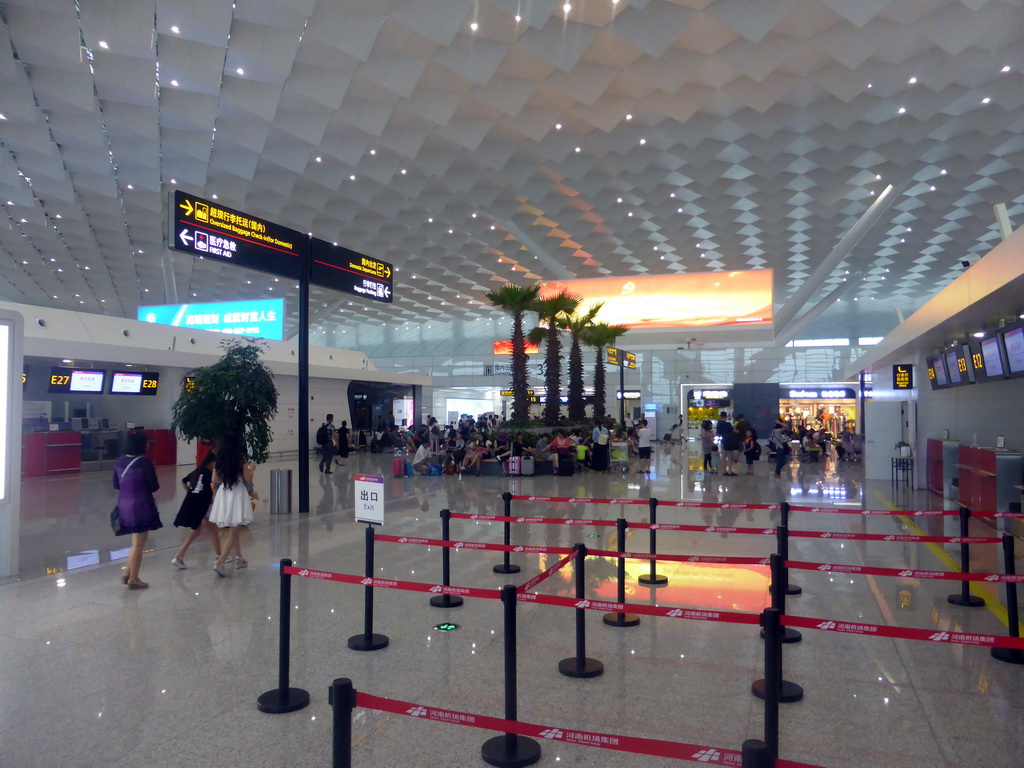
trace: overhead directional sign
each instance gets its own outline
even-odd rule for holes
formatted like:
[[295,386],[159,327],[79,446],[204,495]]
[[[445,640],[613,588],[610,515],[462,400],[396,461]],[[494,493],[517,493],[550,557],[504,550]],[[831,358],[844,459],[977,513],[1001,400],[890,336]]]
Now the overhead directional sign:
[[386,303],[393,303],[393,268],[391,264],[330,243],[318,238],[312,238],[310,242],[312,263],[311,268],[311,283]]
[[628,352],[624,350],[616,348],[608,347],[606,351],[607,355],[607,364],[617,366],[621,365],[623,368],[636,369],[636,357],[635,353]]
[[297,280],[303,276],[309,245],[309,237],[297,231],[235,210],[175,189],[172,202],[170,244],[173,249],[200,257],[219,260]]

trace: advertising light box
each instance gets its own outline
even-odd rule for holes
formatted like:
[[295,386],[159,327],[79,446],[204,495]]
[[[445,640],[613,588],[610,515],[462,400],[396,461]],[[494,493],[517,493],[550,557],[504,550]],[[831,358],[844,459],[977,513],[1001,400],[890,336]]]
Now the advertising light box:
[[284,299],[278,299],[229,302],[138,307],[137,320],[195,330],[203,330],[283,341],[284,331]]
[[546,299],[565,291],[581,296],[583,300],[578,311],[584,313],[597,303],[605,302],[598,318],[603,322],[635,328],[668,328],[753,325],[766,326],[771,324],[773,315],[772,270],[750,270],[744,271],[652,276],[638,276],[551,282],[542,284],[539,299]]

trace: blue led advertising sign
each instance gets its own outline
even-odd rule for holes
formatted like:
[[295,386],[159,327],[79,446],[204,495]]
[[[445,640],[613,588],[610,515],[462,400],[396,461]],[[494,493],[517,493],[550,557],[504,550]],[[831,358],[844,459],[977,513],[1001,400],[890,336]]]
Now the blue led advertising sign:
[[284,327],[284,299],[279,299],[139,307],[137,317],[139,321],[167,325],[192,330],[203,330],[283,341]]

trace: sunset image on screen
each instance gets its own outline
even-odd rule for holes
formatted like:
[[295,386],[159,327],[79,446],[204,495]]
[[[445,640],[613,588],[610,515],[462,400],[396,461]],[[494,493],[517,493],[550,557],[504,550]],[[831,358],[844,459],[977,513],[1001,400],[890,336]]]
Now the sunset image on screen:
[[603,322],[637,328],[664,328],[751,325],[764,326],[772,323],[772,270],[752,270],[748,271],[590,279],[542,283],[540,298],[547,298],[566,290],[584,298],[579,312],[586,312],[595,302],[605,302],[597,318]]

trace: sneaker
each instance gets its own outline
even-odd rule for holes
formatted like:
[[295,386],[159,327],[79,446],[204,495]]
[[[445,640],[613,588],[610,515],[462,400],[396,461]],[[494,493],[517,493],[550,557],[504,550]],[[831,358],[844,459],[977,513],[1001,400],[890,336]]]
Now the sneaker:
[[187,568],[187,566],[181,557],[174,557],[171,562],[173,566],[178,569],[183,570]]
[[226,565],[221,563],[214,563],[213,570],[221,577],[226,577]]

